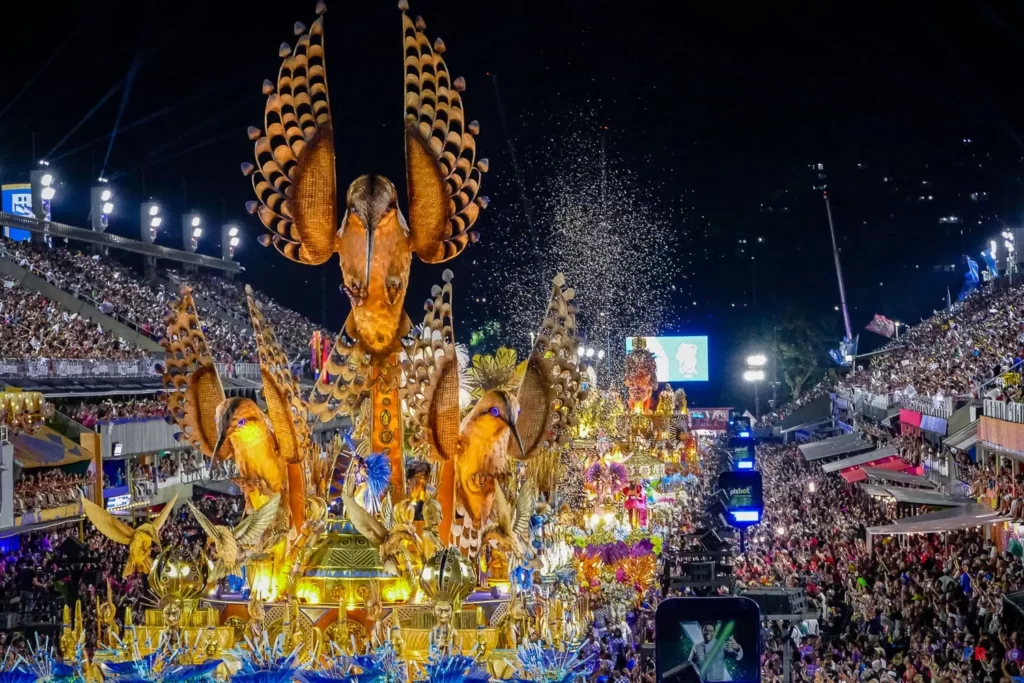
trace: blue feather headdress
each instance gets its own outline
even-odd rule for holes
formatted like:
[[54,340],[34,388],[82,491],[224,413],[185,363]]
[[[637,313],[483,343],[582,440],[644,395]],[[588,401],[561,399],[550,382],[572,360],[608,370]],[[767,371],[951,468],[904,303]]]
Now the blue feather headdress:
[[[156,649],[148,655],[142,656],[139,644],[138,631],[132,626],[135,637],[132,642],[131,659],[123,661],[107,661],[102,665],[108,677],[117,683],[192,683],[209,677],[223,661],[218,659],[205,661],[200,664],[182,664],[178,662],[190,662],[202,658],[201,648],[204,634],[197,634],[194,642],[189,644],[186,639],[182,645],[172,647],[166,634],[162,634]],[[118,638],[119,650],[104,649],[101,654],[111,656],[119,656],[128,648],[122,639]]]
[[391,462],[385,453],[376,453],[367,457],[363,462],[365,468],[366,488],[362,504],[364,509],[374,512],[380,512],[380,502],[390,482],[391,474]]
[[486,683],[490,677],[489,673],[480,666],[477,658],[460,654],[442,654],[432,647],[428,662],[424,667],[427,675],[426,680],[430,683]]
[[15,656],[10,647],[8,647],[0,664],[0,683],[36,683],[37,675],[29,670],[26,663],[23,658],[19,656]]
[[283,634],[279,634],[272,645],[267,634],[264,630],[262,637],[255,640],[246,635],[244,647],[237,647],[228,651],[240,661],[240,668],[232,678],[232,683],[290,683],[300,675],[303,665],[298,662],[299,648],[294,649],[291,653],[285,654]]
[[515,679],[517,683],[573,683],[577,678],[586,675],[584,667],[593,655],[585,658],[580,658],[578,651],[560,651],[544,649],[535,643],[519,646],[517,653],[523,675]]
[[83,643],[78,644],[76,652],[76,666],[71,666],[58,660],[48,638],[40,641],[38,632],[35,637],[35,644],[29,646],[30,654],[28,659],[22,659],[16,664],[15,668],[28,672],[34,676],[34,680],[40,683],[82,683],[85,679],[83,668],[87,660]]

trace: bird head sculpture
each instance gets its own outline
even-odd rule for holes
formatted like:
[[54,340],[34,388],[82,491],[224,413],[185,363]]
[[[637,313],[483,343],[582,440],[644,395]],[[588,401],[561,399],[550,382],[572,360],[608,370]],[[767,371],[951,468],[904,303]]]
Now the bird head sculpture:
[[516,424],[521,410],[515,394],[502,390],[492,390],[486,392],[465,418],[460,432],[463,443],[463,452],[456,462],[456,474],[462,491],[467,494],[463,500],[467,510],[473,520],[488,519],[492,510],[497,484],[508,474],[508,457],[510,453],[520,458],[525,456],[525,449]]
[[317,4],[317,18],[311,26],[295,24],[296,43],[281,45],[282,64],[276,83],[265,80],[263,90],[267,96],[263,128],[251,127],[248,132],[255,145],[255,163],[243,163],[242,172],[251,178],[257,199],[246,204],[270,232],[259,240],[295,262],[319,266],[339,254],[344,289],[353,308],[325,366],[328,382],[318,382],[309,396],[312,409],[324,420],[355,409],[368,390],[365,368],[401,350],[400,342],[413,328],[403,309],[413,253],[425,263],[440,263],[454,258],[479,237],[473,226],[487,202],[479,193],[483,173],[489,169],[487,159],[476,159],[477,121],[467,120],[462,99],[465,80],[451,77],[443,57],[445,46],[442,40],[429,41],[423,19],[407,15],[408,1],[401,0],[404,72],[404,122],[407,210],[403,215],[394,183],[381,175],[363,175],[350,184],[342,199],[336,177],[335,133],[353,134],[348,124],[332,115],[325,65],[323,1]]
[[[272,447],[275,443],[272,426],[266,416],[253,400],[241,397],[233,397],[225,400],[217,407],[216,420],[218,427],[218,438],[213,450],[214,461],[232,459],[241,454],[253,453],[253,457],[262,457],[264,451]],[[264,455],[270,456],[269,452]]]

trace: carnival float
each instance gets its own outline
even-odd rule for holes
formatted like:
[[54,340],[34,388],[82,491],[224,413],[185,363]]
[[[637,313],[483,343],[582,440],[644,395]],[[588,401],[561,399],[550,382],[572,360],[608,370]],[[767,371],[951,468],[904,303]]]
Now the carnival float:
[[[334,123],[326,86],[323,2],[311,27],[295,24],[296,44],[281,46],[282,65],[276,84],[266,80],[265,126],[250,129],[257,164],[242,164],[258,198],[247,205],[269,231],[263,242],[299,264],[322,265],[338,253],[344,289],[353,307],[314,385],[304,390],[250,292],[248,306],[258,350],[262,389],[258,400],[226,394],[188,286],[168,317],[162,371],[170,417],[186,441],[212,463],[233,459],[246,513],[235,527],[219,525],[188,504],[208,543],[198,558],[160,543],[160,530],[175,504],[136,528],[85,500],[87,518],[108,538],[130,548],[124,573],[145,573],[153,603],[140,614],[118,613],[111,597],[97,599],[97,649],[86,653],[81,604],[66,607],[59,643],[38,643],[31,656],[13,664],[6,680],[231,681],[379,681],[505,679],[569,683],[587,662],[576,654],[591,628],[626,627],[627,612],[641,607],[653,584],[662,533],[680,499],[670,489],[695,461],[684,393],[665,389],[653,400],[656,383],[642,345],[627,359],[627,403],[611,388],[600,392],[581,368],[574,290],[557,274],[531,349],[521,361],[511,348],[466,360],[456,341],[452,273],[446,270],[415,324],[404,308],[413,254],[426,263],[448,262],[478,238],[473,226],[486,201],[478,192],[488,161],[476,158],[477,122],[466,120],[462,99],[465,82],[447,72],[442,40],[428,41],[422,18],[410,18],[402,0],[407,212],[399,208],[396,187],[382,175],[361,175],[340,195],[335,180]],[[310,423],[339,416],[349,419],[351,431],[329,449],[314,445]]]

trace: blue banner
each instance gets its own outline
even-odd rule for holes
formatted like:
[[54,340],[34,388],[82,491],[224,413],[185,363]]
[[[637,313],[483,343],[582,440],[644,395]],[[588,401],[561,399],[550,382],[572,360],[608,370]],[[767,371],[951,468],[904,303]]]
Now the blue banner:
[[[2,186],[2,210],[7,213],[24,216],[32,217],[31,184],[9,184]],[[31,237],[31,233],[25,230],[4,226],[4,236],[17,241],[28,241]]]
[[967,267],[967,271],[965,274],[965,282],[958,296],[958,301],[963,301],[977,288],[980,283],[979,264],[968,256],[965,256]]

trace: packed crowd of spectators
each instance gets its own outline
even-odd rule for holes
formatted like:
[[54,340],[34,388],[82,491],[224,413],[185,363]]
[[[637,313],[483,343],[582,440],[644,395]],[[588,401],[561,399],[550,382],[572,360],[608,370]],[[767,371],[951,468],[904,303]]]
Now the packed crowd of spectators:
[[18,516],[61,507],[78,502],[84,493],[88,493],[91,481],[87,475],[70,474],[55,468],[33,473],[28,470],[24,471],[15,484],[14,491],[14,515]]
[[[95,648],[96,626],[96,596],[105,602],[107,583],[111,586],[118,625],[123,630],[125,607],[132,608],[134,624],[141,623],[151,601],[146,594],[145,577],[139,573],[122,579],[121,570],[127,558],[128,548],[108,540],[90,525],[86,525],[84,538],[78,538],[77,523],[21,535],[19,548],[0,555],[0,611],[19,613],[24,624],[59,624],[63,604],[73,605],[78,599],[82,601],[87,648]],[[189,557],[199,557],[206,537],[185,506],[181,505],[164,527],[161,536],[165,548],[174,548]],[[239,497],[203,496],[194,502],[215,523],[233,527],[241,517],[243,505]],[[10,641],[15,648],[25,648],[24,639],[15,638]]]
[[[904,396],[951,397],[996,397],[1003,393],[1002,383],[994,380],[1019,365],[1024,354],[1024,288],[1003,289],[989,288],[974,293],[950,311],[944,310],[910,328],[888,346],[889,352],[873,357],[867,367],[843,379],[840,386],[863,389],[880,394],[897,392]],[[1015,397],[1019,391],[1019,385],[1009,390]]]
[[[291,356],[298,354],[309,355],[308,351],[313,333],[318,329],[329,338],[333,340],[333,333],[327,332],[302,315],[283,307],[260,291],[253,289],[253,297],[260,305],[263,315],[272,325],[277,338]],[[249,316],[244,283],[200,273],[190,273],[186,275],[169,272],[169,277],[176,282],[188,282],[203,298],[225,309],[240,320],[248,322]]]
[[[190,274],[184,277],[170,270],[171,285],[147,279],[112,258],[65,247],[49,247],[42,244],[10,240],[0,237],[0,254],[35,273],[57,287],[92,304],[105,314],[116,318],[155,340],[163,335],[169,305],[177,298],[180,285],[187,281],[199,297],[230,312],[237,320],[230,322],[213,310],[201,305],[198,311],[215,360],[222,362],[257,362],[255,343],[249,325],[243,285],[210,275]],[[28,328],[19,337],[7,321],[19,300],[27,298],[49,303],[37,293],[26,296],[25,290],[9,286],[0,301],[4,306],[6,343],[19,352],[6,357],[43,357],[120,359],[128,349],[110,349],[111,343],[89,342],[77,333],[69,339],[69,323],[61,320],[60,311],[47,311],[41,322],[49,322],[48,329],[56,322],[64,324],[47,335],[32,325],[32,321],[21,321]],[[282,307],[262,293],[255,292],[264,312],[290,357],[308,356],[309,340],[317,326],[301,315]],[[132,349],[129,357],[140,357],[142,352]],[[30,308],[38,301],[28,301]]]
[[866,527],[891,522],[891,509],[835,475],[824,475],[818,466],[806,463],[794,446],[758,447],[758,460],[764,479],[765,512],[762,524],[748,542],[746,554],[736,557],[736,573],[742,586],[780,586],[804,588],[816,617],[791,630],[776,624],[770,640],[764,670],[765,681],[781,680],[781,650],[792,646],[797,680],[858,681],[1010,681],[1019,676],[1023,653],[1018,635],[1005,624],[1001,596],[1024,586],[1024,563],[1008,552],[1000,552],[977,531],[949,532],[946,538],[924,535],[877,539],[870,555],[866,543]]
[[113,360],[131,360],[143,357],[144,353],[100,325],[71,312],[40,294],[26,289],[11,281],[5,281],[0,288],[0,314],[2,321],[0,328],[0,343],[3,358],[20,360],[45,358]]
[[139,420],[163,418],[167,415],[166,401],[153,397],[141,396],[142,397],[109,398],[101,400],[91,399],[83,401],[71,401],[60,403],[58,409],[82,425],[90,429],[95,429],[98,424],[123,420]]

